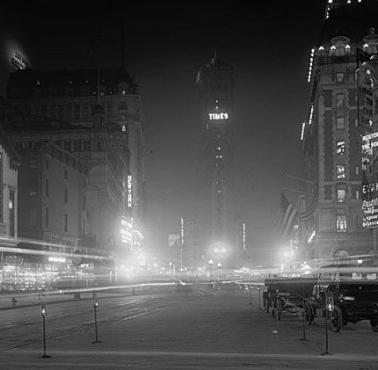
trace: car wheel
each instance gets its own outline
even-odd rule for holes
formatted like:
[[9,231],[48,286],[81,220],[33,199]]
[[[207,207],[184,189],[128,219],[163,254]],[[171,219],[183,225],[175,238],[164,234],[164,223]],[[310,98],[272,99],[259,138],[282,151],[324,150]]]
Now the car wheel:
[[370,323],[373,331],[376,332],[378,332],[378,319],[376,318],[372,318],[374,319],[370,319]]
[[335,332],[339,332],[341,328],[343,321],[342,313],[341,309],[337,306],[335,306],[332,312],[329,312],[329,318],[331,330]]

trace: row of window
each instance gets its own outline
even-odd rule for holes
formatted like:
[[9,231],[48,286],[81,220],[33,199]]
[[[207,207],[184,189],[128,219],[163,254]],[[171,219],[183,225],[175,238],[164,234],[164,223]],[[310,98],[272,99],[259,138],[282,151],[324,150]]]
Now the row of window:
[[[39,116],[46,116],[57,119],[61,120],[65,119],[71,121],[85,120],[90,119],[93,115],[94,109],[96,105],[95,103],[84,102],[86,103],[81,103],[53,104],[49,105],[43,104],[30,104],[19,105],[18,107],[23,113],[27,114],[31,114]],[[113,117],[115,115],[113,101],[108,101],[103,104],[105,116],[109,117]],[[128,106],[126,101],[119,101],[118,104],[118,111],[123,110],[121,111],[128,110]]]
[[[336,185],[336,199],[337,203],[344,203],[346,202],[347,192],[347,185],[344,183],[339,183],[337,184]],[[357,186],[352,186],[351,193],[351,199],[355,200],[359,200],[361,197],[361,191],[359,187]],[[325,185],[324,190],[324,199],[327,200],[332,200],[333,198],[332,192],[334,188],[330,185]]]

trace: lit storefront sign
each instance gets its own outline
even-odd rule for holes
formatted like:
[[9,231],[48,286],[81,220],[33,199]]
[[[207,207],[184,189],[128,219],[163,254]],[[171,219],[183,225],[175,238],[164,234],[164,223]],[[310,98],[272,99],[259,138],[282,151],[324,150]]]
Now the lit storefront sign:
[[216,120],[228,120],[229,116],[228,113],[209,113],[209,118],[211,121]]
[[121,229],[120,231],[121,235],[122,243],[131,244],[133,240],[133,221],[132,217],[129,221],[127,218],[123,217],[122,216],[121,223]]
[[13,50],[13,51],[10,58],[10,62],[13,67],[18,70],[22,70],[28,68],[29,66],[29,64],[26,58],[17,50]]
[[132,175],[128,175],[127,180],[127,204],[128,208],[132,208],[133,204],[132,184]]
[[375,178],[376,169],[374,167],[374,157],[377,151],[373,149],[378,146],[378,131],[362,136],[362,207],[363,215],[362,226],[365,228],[374,228],[378,227],[378,184]]

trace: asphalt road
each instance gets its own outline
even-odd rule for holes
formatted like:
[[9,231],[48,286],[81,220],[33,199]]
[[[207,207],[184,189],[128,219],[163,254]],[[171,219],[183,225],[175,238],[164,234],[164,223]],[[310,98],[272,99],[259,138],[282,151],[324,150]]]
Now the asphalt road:
[[46,353],[52,358],[41,358],[43,352],[41,306],[2,310],[0,314],[0,369],[211,369],[378,369],[378,334],[371,331],[367,321],[349,325],[339,333],[329,332],[329,355],[321,355],[325,350],[325,332],[322,319],[318,319],[314,326],[306,327],[306,339],[304,341],[301,314],[284,313],[282,320],[277,321],[259,307],[257,291],[253,291],[252,300],[249,291],[235,289],[219,290],[201,286],[187,291],[168,290],[164,291],[153,290],[133,295],[110,297],[98,297],[98,338],[102,343],[92,343],[95,339],[93,300],[85,300],[56,303],[47,305],[46,327],[47,348]]

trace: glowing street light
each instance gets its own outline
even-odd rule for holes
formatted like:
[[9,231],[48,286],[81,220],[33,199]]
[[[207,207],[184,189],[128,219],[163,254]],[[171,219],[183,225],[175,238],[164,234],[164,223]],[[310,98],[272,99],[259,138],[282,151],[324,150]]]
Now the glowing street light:
[[208,262],[210,267],[210,282],[212,279],[212,270],[214,262],[211,258]]

